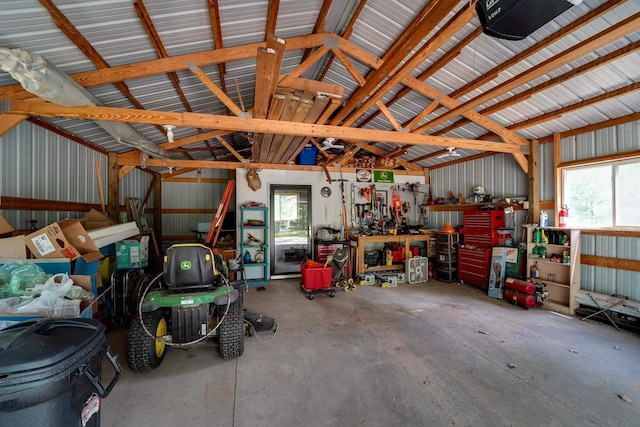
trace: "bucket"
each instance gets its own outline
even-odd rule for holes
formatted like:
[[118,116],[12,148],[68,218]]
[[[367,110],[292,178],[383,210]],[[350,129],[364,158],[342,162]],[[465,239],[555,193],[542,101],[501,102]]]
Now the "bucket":
[[411,246],[410,249],[413,257],[417,257],[420,256],[420,247],[418,246]]
[[[19,426],[51,425],[60,426],[100,426],[101,399],[108,395],[119,378],[121,370],[116,358],[110,352],[105,342],[105,328],[97,319],[74,318],[70,319],[34,319],[12,325],[0,332],[0,419],[4,425]],[[108,386],[104,387],[100,381],[102,358],[106,355],[113,367],[115,375]]]

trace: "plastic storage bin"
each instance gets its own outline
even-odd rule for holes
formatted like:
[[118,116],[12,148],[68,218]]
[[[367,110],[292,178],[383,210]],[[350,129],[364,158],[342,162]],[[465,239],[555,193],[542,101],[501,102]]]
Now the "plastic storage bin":
[[326,289],[331,287],[333,267],[326,267],[310,268],[305,265],[301,265],[302,284],[307,290]]
[[[107,396],[119,378],[121,370],[116,358],[109,351],[105,342],[105,328],[97,319],[47,319],[21,322],[0,331],[0,418],[2,425],[18,427],[43,425],[58,426],[100,426],[101,399]],[[100,382],[101,362],[106,354],[115,371],[115,375],[108,386],[104,387]]]
[[316,157],[318,153],[318,149],[311,145],[306,145],[301,151],[298,156],[298,164],[303,165],[316,165]]

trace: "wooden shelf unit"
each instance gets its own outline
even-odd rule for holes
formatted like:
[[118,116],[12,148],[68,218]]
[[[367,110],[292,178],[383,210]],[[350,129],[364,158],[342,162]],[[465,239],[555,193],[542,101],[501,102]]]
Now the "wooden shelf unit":
[[[539,227],[535,225],[526,225],[527,247],[527,274],[531,276],[531,266],[537,265],[540,277],[532,280],[537,283],[546,283],[545,290],[549,292],[549,298],[544,305],[555,311],[572,316],[579,306],[575,298],[576,293],[580,286],[580,230],[560,227]],[[561,231],[569,238],[568,245],[541,243],[534,242],[533,234],[536,229],[555,232]],[[569,251],[570,262],[566,263],[558,262],[552,262],[550,258],[552,254],[561,254],[565,251]],[[547,252],[545,258],[533,254],[533,250],[537,244],[547,247]]]

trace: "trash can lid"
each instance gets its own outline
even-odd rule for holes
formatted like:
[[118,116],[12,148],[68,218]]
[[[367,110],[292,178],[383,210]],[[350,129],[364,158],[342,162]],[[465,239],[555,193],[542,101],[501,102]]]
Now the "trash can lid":
[[96,319],[76,318],[72,319],[37,319],[29,320],[12,325],[5,329],[0,331],[0,376],[51,366],[83,350],[88,346],[95,347],[90,344],[97,338],[104,336],[104,326]]

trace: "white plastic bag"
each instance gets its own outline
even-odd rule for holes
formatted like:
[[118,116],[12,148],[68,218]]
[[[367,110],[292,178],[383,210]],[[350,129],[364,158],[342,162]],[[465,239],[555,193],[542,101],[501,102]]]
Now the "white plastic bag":
[[73,280],[65,273],[60,273],[50,277],[43,286],[40,295],[34,298],[30,301],[15,307],[15,312],[22,313],[37,313],[47,317],[53,317],[54,308],[58,299],[63,298],[70,289],[73,284]]

